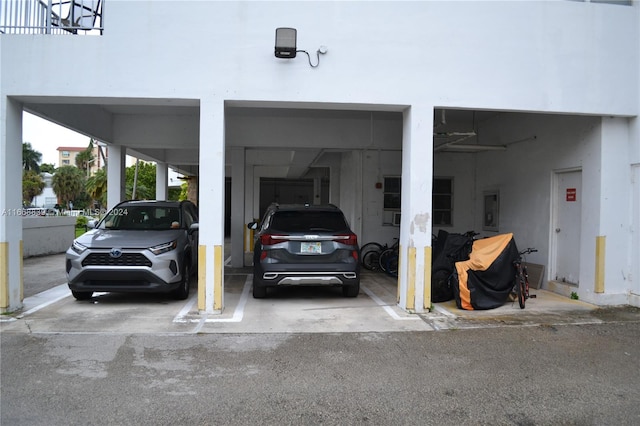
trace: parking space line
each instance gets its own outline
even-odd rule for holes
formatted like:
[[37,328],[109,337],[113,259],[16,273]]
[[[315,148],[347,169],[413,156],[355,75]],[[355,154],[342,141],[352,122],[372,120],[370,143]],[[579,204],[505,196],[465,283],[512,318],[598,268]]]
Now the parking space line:
[[392,308],[378,297],[369,289],[361,285],[361,289],[377,304],[381,307],[395,320],[423,320],[417,316],[406,317],[402,317],[397,314]]
[[233,318],[207,318],[205,321],[208,323],[212,323],[241,322],[243,318],[244,314],[244,310],[249,296],[249,291],[251,287],[252,283],[252,275],[247,275],[247,276],[240,299],[232,317]]
[[173,322],[176,323],[186,322],[186,320],[184,319],[191,310],[193,306],[197,303],[197,291],[188,301],[186,305],[182,308],[178,314],[174,317]]
[[450,318],[456,318],[457,316],[447,310],[436,304],[433,304],[433,309],[439,313],[440,313]]
[[23,300],[23,305],[27,310],[20,314],[16,318],[20,319],[26,316],[34,313],[71,295],[71,293],[66,282],[57,286],[39,293],[33,296],[28,297]]

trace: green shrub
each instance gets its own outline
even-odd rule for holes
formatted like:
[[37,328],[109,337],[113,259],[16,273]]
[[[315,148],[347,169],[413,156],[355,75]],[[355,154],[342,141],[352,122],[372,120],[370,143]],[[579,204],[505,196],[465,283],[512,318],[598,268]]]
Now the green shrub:
[[77,228],[81,228],[85,229],[88,223],[88,221],[87,217],[83,216],[78,216],[77,218],[75,227]]

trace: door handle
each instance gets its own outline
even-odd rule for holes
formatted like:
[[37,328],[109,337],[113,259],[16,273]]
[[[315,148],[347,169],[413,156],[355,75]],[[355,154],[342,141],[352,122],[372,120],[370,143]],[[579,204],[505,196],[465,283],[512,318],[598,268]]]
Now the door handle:
[[562,230],[560,228],[556,228],[555,231],[557,233],[558,233]]

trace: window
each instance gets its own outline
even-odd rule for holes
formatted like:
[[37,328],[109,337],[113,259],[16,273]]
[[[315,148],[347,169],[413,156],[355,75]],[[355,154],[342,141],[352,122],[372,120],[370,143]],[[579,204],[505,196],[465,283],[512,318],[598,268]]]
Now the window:
[[[432,200],[433,222],[433,226],[449,226],[453,225],[453,178],[449,177],[434,177],[433,182]],[[384,177],[384,201],[383,224],[399,226],[401,203],[401,177]]]
[[69,165],[70,163],[70,161],[68,160],[62,160],[62,164],[65,165]]
[[401,177],[384,177],[384,210],[400,210],[401,206]]
[[395,225],[394,220],[394,214],[400,213],[401,205],[401,177],[384,177],[384,184],[383,224],[388,225]]
[[65,150],[66,151],[61,151],[62,158],[63,157],[68,157],[70,156],[70,152]]
[[440,178],[434,177],[433,183],[432,200],[433,222],[433,226],[450,226],[454,223],[452,222],[453,204],[453,178]]

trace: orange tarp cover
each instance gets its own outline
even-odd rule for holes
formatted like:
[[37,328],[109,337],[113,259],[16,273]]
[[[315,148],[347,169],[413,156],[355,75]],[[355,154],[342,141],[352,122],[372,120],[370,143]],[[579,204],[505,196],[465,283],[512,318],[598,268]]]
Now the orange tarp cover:
[[502,253],[513,238],[513,234],[509,233],[481,239],[474,241],[469,260],[454,263],[458,275],[460,303],[463,309],[470,310],[474,309],[471,303],[471,298],[469,289],[467,285],[468,281],[467,270],[484,271],[491,266],[495,259]]

